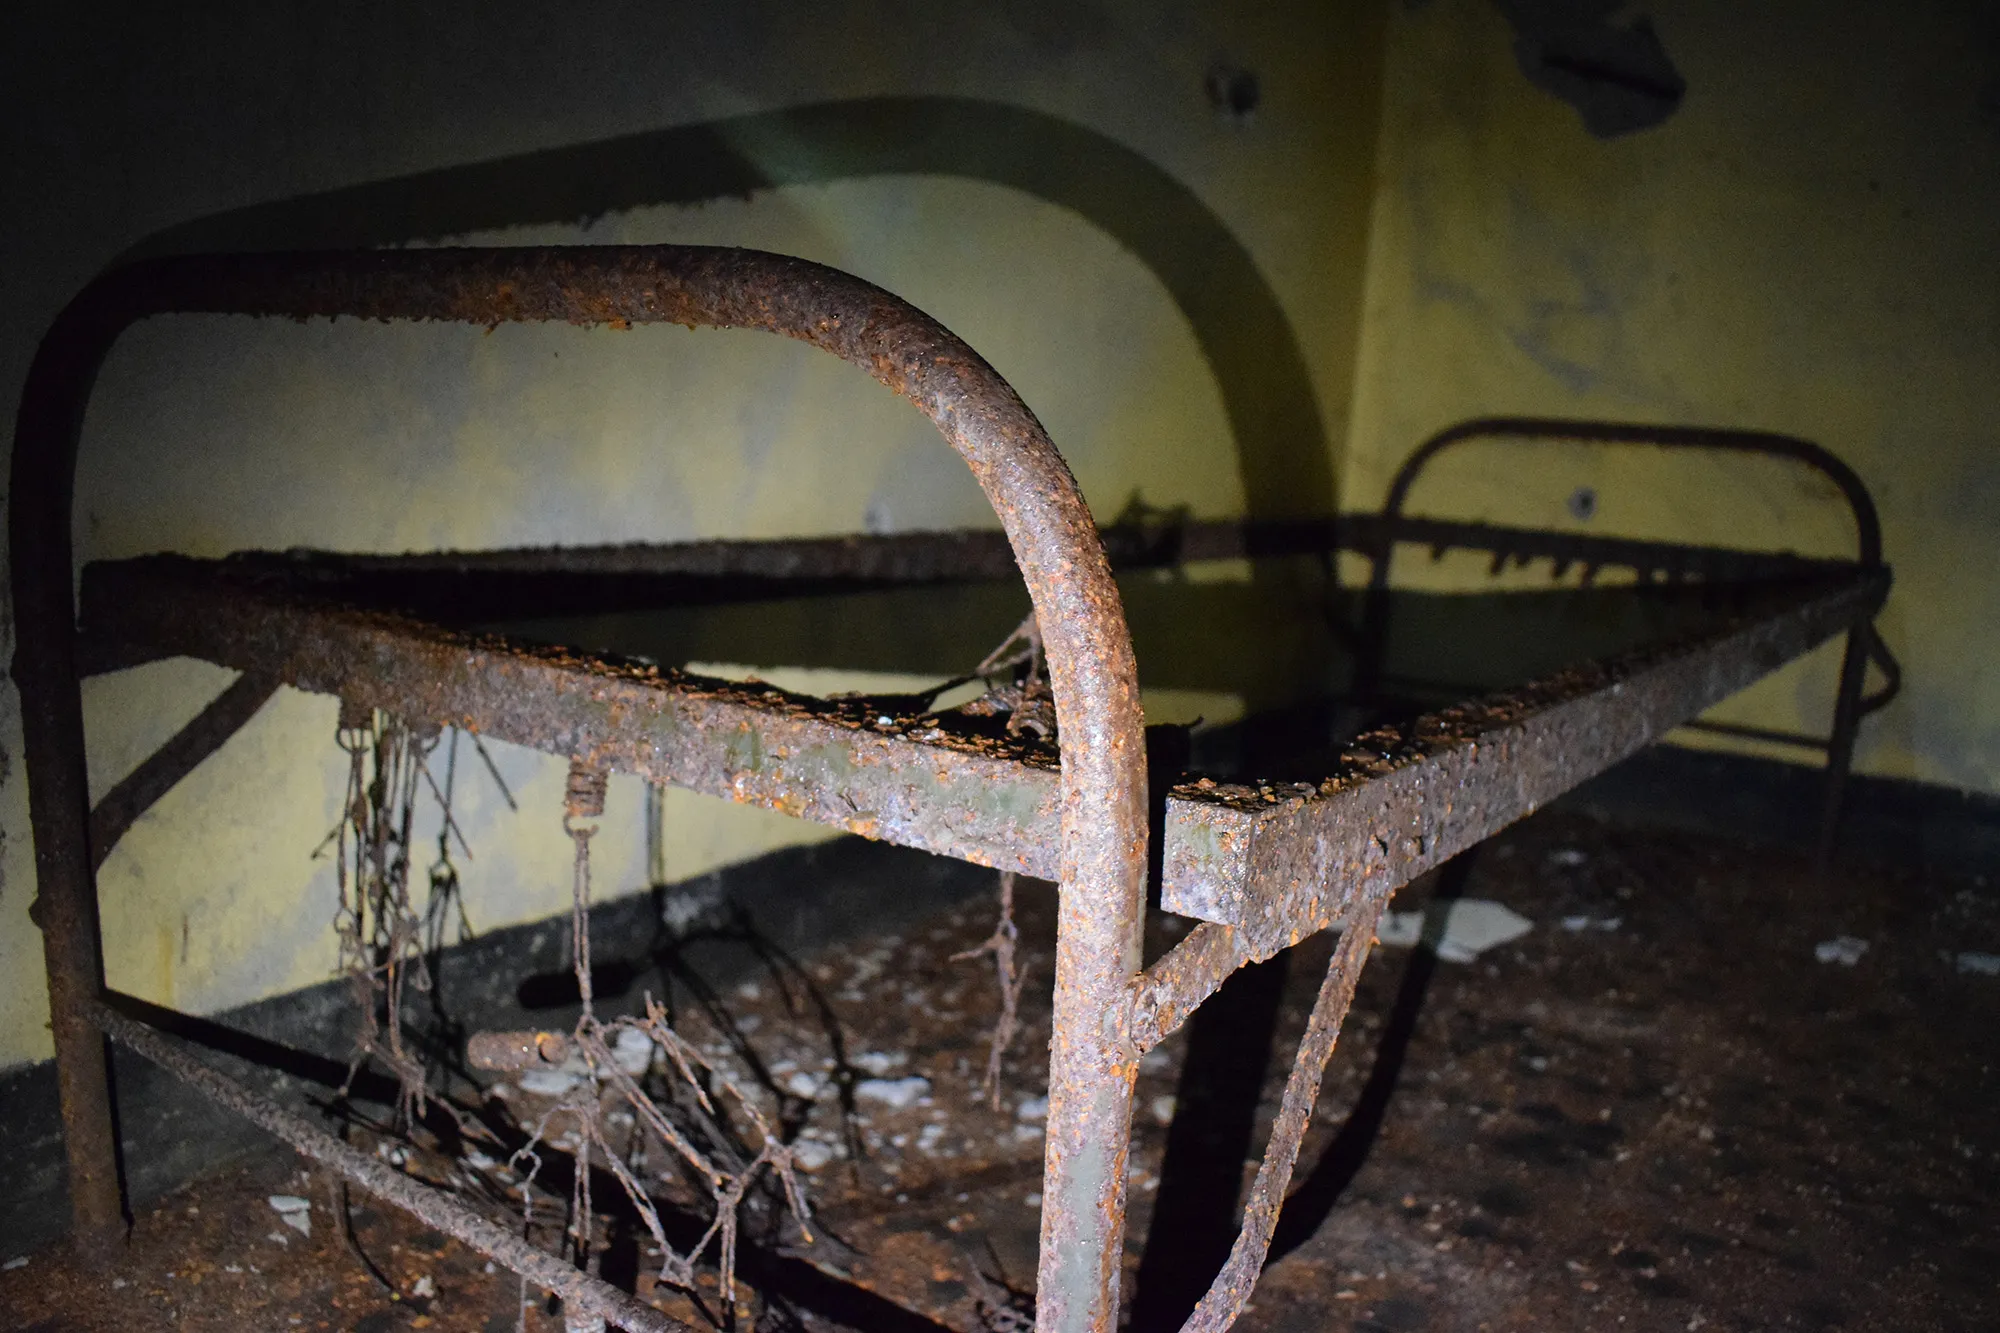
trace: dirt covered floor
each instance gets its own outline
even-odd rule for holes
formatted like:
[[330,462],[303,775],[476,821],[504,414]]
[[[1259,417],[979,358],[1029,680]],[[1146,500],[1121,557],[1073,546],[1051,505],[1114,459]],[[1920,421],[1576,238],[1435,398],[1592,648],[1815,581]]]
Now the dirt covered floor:
[[[2000,1329],[2000,977],[1981,970],[2000,949],[2000,884],[1939,881],[1857,866],[1819,882],[1794,858],[1543,814],[1399,897],[1403,911],[1451,899],[1497,901],[1533,923],[1527,934],[1458,963],[1421,949],[1378,947],[1326,1081],[1270,1266],[1243,1330]],[[979,1087],[998,996],[990,959],[951,961],[993,929],[988,908],[970,906],[921,929],[708,987],[673,980],[676,1027],[758,1094],[796,1137],[816,1218],[809,1246],[772,1195],[746,1213],[737,1327],[881,1331],[1027,1329],[1037,1230],[1053,891],[1024,884],[1019,919],[1030,979],[997,1110]],[[560,1317],[457,1243],[356,1195],[349,1245],[327,1180],[275,1149],[181,1191],[141,1217],[117,1267],[83,1272],[59,1246],[0,1274],[0,1321],[33,1330],[560,1329]],[[1135,1329],[1175,1329],[1221,1260],[1329,947],[1320,939],[1240,978],[1141,1068],[1126,1292]],[[354,1126],[353,1140],[503,1216],[519,1207],[520,1175],[492,1150],[419,1131],[410,1143]],[[628,1211],[612,1208],[597,1227],[604,1274],[693,1323],[728,1322],[712,1270],[688,1293],[657,1282],[653,1242]],[[639,1162],[666,1202],[670,1240],[700,1223],[699,1199],[667,1172],[657,1144]],[[533,1124],[561,1087],[487,1086],[486,1122]],[[567,1188],[539,1196],[540,1238],[553,1245]],[[1177,931],[1160,921],[1150,951],[1169,947]]]

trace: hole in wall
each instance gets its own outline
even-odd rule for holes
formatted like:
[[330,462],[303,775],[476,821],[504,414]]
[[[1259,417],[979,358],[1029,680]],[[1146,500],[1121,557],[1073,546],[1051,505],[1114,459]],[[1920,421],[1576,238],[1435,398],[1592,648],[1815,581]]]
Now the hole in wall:
[[1205,79],[1204,87],[1209,103],[1219,118],[1237,124],[1248,123],[1261,101],[1261,85],[1255,72],[1219,60],[1210,69]]

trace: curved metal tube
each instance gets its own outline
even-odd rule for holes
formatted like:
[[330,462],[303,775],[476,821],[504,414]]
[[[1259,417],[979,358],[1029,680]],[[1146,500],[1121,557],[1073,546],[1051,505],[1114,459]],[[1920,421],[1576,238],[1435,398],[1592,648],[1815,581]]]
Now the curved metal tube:
[[1438,454],[1455,445],[1481,438],[1637,444],[1765,455],[1793,460],[1822,473],[1840,490],[1855,520],[1859,563],[1873,569],[1881,564],[1880,521],[1870,493],[1851,467],[1831,451],[1812,441],[1772,432],[1723,428],[1651,425],[1552,418],[1494,417],[1464,421],[1430,438],[1405,460],[1393,479],[1381,512],[1387,517],[1399,516],[1418,474]]
[[1138,964],[1147,836],[1144,744],[1134,657],[1117,590],[1093,521],[1073,477],[1036,419],[1002,378],[962,341],[907,303],[855,277],[805,261],[753,251],[686,246],[592,246],[248,255],[152,259],[99,277],[64,310],[39,348],[19,405],[10,500],[12,572],[19,640],[14,673],[21,695],[42,925],[79,1239],[102,1246],[117,1234],[121,1213],[101,1039],[87,1017],[103,985],[90,854],[82,721],[76,672],[72,510],[79,429],[97,368],[121,331],[144,316],[177,312],[471,322],[671,323],[760,329],[808,342],[862,368],[927,414],[967,463],[1002,522],[1042,627],[1062,744],[1062,865],[1038,1327],[1044,1330],[1106,1330],[1115,1319],[1134,1062],[1125,993]]

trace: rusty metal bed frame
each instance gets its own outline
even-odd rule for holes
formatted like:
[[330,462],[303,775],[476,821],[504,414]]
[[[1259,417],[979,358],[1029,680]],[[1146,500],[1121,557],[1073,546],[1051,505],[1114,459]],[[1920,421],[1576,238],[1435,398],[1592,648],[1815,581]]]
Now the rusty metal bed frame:
[[[150,260],[100,277],[64,311],[39,349],[21,403],[12,463],[11,546],[30,806],[76,1242],[101,1253],[119,1242],[124,1218],[104,1037],[124,1043],[333,1169],[558,1295],[574,1316],[641,1330],[684,1327],[241,1088],[166,1034],[107,1005],[93,871],[135,815],[285,683],[423,722],[452,724],[581,761],[1060,884],[1036,1328],[1107,1331],[1116,1324],[1136,1064],[1237,970],[1325,929],[1342,928],[1231,1255],[1186,1327],[1217,1333],[1239,1314],[1260,1271],[1324,1070],[1384,907],[1396,889],[1832,635],[1848,635],[1830,755],[1829,813],[1851,752],[1868,660],[1894,670],[1871,625],[1890,582],[1867,492],[1840,461],[1810,443],[1721,432],[1636,432],[1639,442],[1776,451],[1830,474],[1855,508],[1860,559],[1817,560],[1407,518],[1401,512],[1415,467],[1471,434],[1560,434],[1574,423],[1470,423],[1418,452],[1382,515],[1285,524],[1182,523],[1164,531],[1098,530],[1063,460],[1027,406],[969,346],[904,302],[849,275],[796,259],[733,249],[604,246],[191,257]],[[96,367],[130,323],[167,312],[458,321],[662,322],[761,329],[805,341],[853,363],[924,411],[968,464],[1001,521],[1001,532],[406,557],[147,558],[87,569],[78,617],[70,526],[78,434]],[[1362,735],[1317,783],[1220,782],[1191,774],[1150,793],[1135,660],[1113,569],[1222,557],[1354,551],[1375,559],[1377,594],[1397,544],[1475,547],[1505,559],[1627,566],[1651,578],[1713,584],[1718,608],[1709,629]],[[1013,577],[1024,577],[1045,644],[1061,746],[963,729],[949,712],[908,714],[454,631],[379,604],[379,592],[511,587],[530,599],[548,580],[613,574],[670,588],[691,577],[926,582]],[[85,772],[79,676],[183,653],[242,671],[238,684],[92,811]],[[1163,803],[1160,906],[1200,922],[1167,954],[1141,969],[1150,817]]]

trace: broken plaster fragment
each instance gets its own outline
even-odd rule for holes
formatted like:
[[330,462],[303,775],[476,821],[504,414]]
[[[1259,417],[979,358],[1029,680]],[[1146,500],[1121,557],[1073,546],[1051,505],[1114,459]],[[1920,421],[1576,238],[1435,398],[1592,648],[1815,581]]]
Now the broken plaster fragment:
[[854,1056],[851,1062],[854,1066],[877,1078],[885,1077],[893,1069],[906,1063],[908,1057],[902,1052],[891,1052],[870,1051]]
[[1422,942],[1431,944],[1441,962],[1469,963],[1484,952],[1522,937],[1532,929],[1534,923],[1500,903],[1485,899],[1464,899],[1451,902],[1445,912],[1442,930],[1427,925],[1427,911],[1384,913],[1376,933],[1381,944],[1392,947],[1412,947]]
[[791,1145],[793,1161],[802,1169],[808,1172],[816,1172],[822,1169],[835,1158],[836,1154],[832,1146],[813,1140],[800,1139]]
[[897,1079],[872,1078],[858,1082],[853,1088],[856,1101],[872,1101],[897,1109],[908,1107],[930,1091],[930,1081],[922,1076],[912,1075]]
[[1853,968],[1859,962],[1870,946],[1868,941],[1857,937],[1843,935],[1818,943],[1814,950],[1815,957],[1821,964],[1836,964]]
[[654,1056],[655,1044],[651,1036],[639,1028],[625,1027],[619,1029],[614,1040],[613,1061],[623,1073],[635,1077],[643,1075],[650,1066]]
[[311,1235],[310,1202],[302,1197],[290,1195],[272,1195],[268,1197],[269,1206],[279,1214],[281,1221],[308,1239]]
[[576,1076],[561,1069],[531,1069],[520,1074],[516,1081],[524,1091],[544,1096],[561,1096],[576,1086],[577,1080]]

